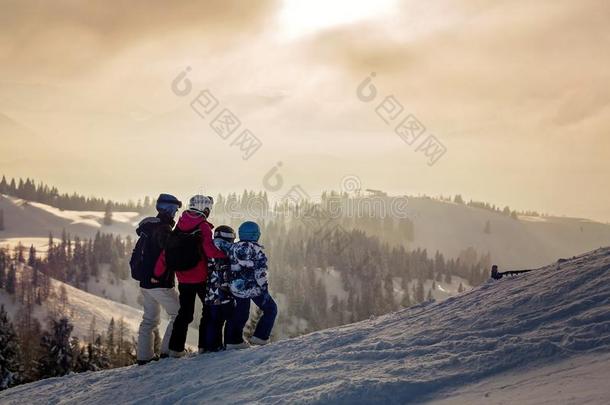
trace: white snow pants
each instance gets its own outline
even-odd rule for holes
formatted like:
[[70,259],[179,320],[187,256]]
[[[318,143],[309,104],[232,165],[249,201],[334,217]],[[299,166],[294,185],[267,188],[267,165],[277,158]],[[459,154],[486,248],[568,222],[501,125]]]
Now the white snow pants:
[[169,341],[171,336],[173,324],[178,312],[180,306],[178,293],[175,289],[163,288],[144,289],[140,288],[143,298],[143,318],[139,328],[137,354],[137,359],[146,361],[152,359],[154,355],[154,331],[158,328],[160,321],[160,309],[162,306],[169,316],[169,321],[161,343],[161,354],[169,354]]

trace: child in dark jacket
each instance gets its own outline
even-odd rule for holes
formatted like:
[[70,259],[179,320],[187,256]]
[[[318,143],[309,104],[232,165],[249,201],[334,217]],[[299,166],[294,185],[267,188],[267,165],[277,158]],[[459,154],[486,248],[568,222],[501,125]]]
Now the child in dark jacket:
[[[223,331],[225,328],[225,322],[231,318],[235,304],[235,300],[230,290],[229,280],[231,264],[229,258],[217,258],[209,261],[203,321],[205,324],[205,335],[203,345],[204,351],[219,351],[224,349],[223,338]],[[221,250],[228,253],[235,240],[235,231],[229,226],[225,225],[221,225],[214,230],[214,245]]]
[[229,255],[231,262],[230,283],[231,291],[235,298],[235,308],[233,314],[226,327],[226,349],[237,349],[247,347],[247,343],[243,339],[243,330],[248,320],[250,311],[250,300],[261,309],[263,313],[249,342],[254,345],[264,345],[268,343],[277,314],[277,305],[269,293],[267,277],[267,258],[263,250],[263,246],[258,243],[260,236],[260,228],[255,222],[246,221],[238,229],[240,241],[230,246]]

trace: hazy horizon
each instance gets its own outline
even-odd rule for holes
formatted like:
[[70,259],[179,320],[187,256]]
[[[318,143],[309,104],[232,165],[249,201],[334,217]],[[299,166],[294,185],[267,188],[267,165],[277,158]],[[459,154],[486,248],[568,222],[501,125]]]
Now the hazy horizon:
[[[40,3],[0,1],[0,172],[10,177],[30,177],[67,191],[124,201],[168,191],[184,197],[197,192],[212,194],[265,189],[262,178],[280,161],[283,186],[269,194],[276,199],[298,184],[314,198],[326,189],[340,189],[343,177],[357,175],[363,188],[381,189],[392,194],[461,196],[517,209],[610,222],[610,194],[607,177],[610,172],[610,96],[609,83],[610,4],[602,1],[525,3],[513,1],[440,0],[424,4],[414,1],[264,1],[244,4],[238,1],[204,1],[167,5],[159,1],[130,3],[114,10],[99,0],[85,3]],[[411,146],[394,132],[396,124],[411,113],[425,126],[425,133]],[[229,108],[242,123],[225,141],[209,125],[222,109]],[[247,161],[233,141],[247,127],[263,144]],[[404,109],[389,126],[375,112],[383,98],[392,94]],[[429,135],[434,135],[447,150],[433,165],[417,146]],[[209,116],[200,117],[190,103],[207,88],[219,103]],[[373,102],[361,101],[356,89],[373,71],[377,96]],[[187,68],[192,90],[182,97],[172,90],[173,80]]]

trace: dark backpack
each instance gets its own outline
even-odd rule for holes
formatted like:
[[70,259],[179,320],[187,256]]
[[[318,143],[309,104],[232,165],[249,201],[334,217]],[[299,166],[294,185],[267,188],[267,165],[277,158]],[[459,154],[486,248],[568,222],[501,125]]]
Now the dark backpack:
[[194,229],[187,231],[183,231],[177,228],[172,231],[166,240],[165,249],[165,256],[167,269],[171,271],[185,271],[194,268],[203,258],[200,223]]
[[[160,227],[167,227],[168,225],[162,223],[160,219],[152,217],[143,220],[136,231],[139,238],[133,250],[130,262],[131,274],[132,278],[138,281],[145,281],[150,279],[154,271],[154,267],[161,252],[162,248],[159,244],[156,233],[161,231]],[[169,232],[171,228],[167,230]]]

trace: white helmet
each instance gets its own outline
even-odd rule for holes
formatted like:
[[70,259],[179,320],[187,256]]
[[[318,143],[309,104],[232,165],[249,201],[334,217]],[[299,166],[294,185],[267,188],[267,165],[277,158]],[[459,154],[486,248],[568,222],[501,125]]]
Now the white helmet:
[[[213,198],[208,196],[200,195],[195,195],[189,200],[189,204],[188,209],[194,211],[207,215],[208,215],[211,210],[213,206]],[[205,211],[207,207],[207,213]]]

